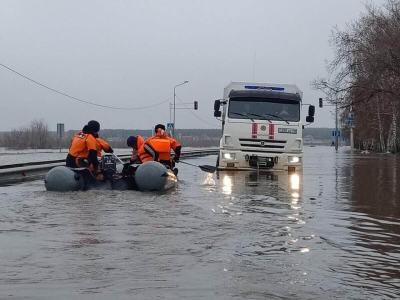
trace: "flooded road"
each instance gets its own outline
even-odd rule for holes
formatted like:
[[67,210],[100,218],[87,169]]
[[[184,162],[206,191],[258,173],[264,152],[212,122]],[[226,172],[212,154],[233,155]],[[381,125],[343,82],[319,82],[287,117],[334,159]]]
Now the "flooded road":
[[[46,193],[42,180],[0,188],[0,299],[271,299],[400,299],[400,157],[395,155],[352,155],[341,148],[338,154],[330,147],[305,147],[304,170],[299,174],[276,173],[222,172],[211,177],[196,168],[184,165],[179,166],[180,184],[177,190],[164,193],[97,191],[66,193]],[[216,156],[187,160],[199,164],[215,164]]]

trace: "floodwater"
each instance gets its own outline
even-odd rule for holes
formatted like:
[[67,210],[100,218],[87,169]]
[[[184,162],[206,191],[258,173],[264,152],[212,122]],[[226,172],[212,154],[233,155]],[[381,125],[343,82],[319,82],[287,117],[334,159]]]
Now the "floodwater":
[[[330,147],[305,147],[304,170],[301,174],[274,173],[224,172],[210,176],[195,168],[180,164],[180,184],[178,189],[163,193],[100,191],[57,193],[45,192],[42,180],[0,188],[0,299],[391,299],[400,298],[400,156],[388,154],[352,154],[341,148],[338,154]],[[215,164],[215,156],[188,160],[200,164]]]

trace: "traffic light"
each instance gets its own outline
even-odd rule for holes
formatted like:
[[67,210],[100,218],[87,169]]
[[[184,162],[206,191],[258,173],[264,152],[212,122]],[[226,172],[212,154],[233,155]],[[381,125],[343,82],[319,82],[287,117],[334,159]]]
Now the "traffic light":
[[322,108],[323,106],[323,98],[319,98],[319,107]]
[[194,110],[198,110],[198,101],[194,101]]

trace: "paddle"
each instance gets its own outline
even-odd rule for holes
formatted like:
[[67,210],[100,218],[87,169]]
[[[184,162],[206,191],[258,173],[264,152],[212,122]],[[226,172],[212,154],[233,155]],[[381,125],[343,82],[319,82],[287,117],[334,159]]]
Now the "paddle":
[[210,173],[215,173],[215,172],[217,168],[213,166],[207,165],[198,165],[190,163],[183,161],[178,161],[181,163],[197,167],[199,167],[202,171]]

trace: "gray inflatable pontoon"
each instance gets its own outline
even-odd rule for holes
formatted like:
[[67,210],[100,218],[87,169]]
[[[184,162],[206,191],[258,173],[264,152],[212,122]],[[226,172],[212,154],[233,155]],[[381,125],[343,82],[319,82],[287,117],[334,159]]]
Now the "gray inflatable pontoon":
[[93,176],[89,169],[85,168],[70,168],[63,166],[59,166],[52,169],[45,175],[45,186],[48,191],[55,191],[59,192],[97,189],[118,190],[162,191],[168,190],[177,186],[178,180],[177,176],[170,170],[160,163],[152,161],[137,165],[126,165],[125,172],[117,173],[115,168],[114,173],[106,173],[103,180],[97,178]]

